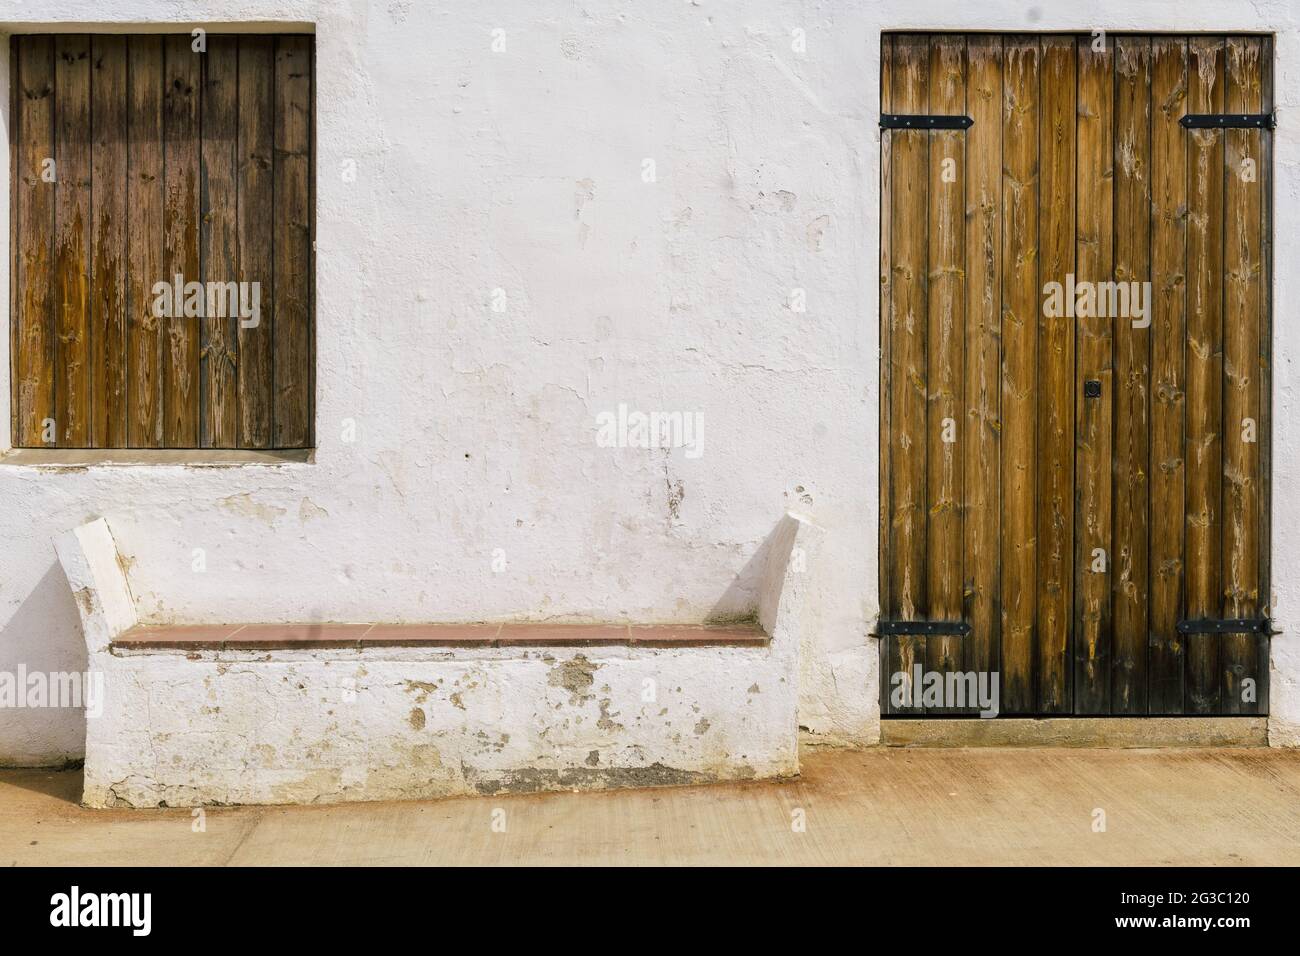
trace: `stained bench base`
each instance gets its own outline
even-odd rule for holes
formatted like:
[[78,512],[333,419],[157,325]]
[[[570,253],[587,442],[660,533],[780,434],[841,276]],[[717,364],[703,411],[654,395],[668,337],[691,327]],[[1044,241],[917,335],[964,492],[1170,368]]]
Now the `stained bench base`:
[[787,515],[770,542],[755,626],[637,625],[230,625],[171,628],[141,626],[107,523],[101,519],[62,535],[55,544],[80,610],[91,670],[102,675],[103,696],[88,713],[83,803],[94,807],[309,803],[685,784],[797,774],[797,703],[800,633],[809,627],[807,556],[818,528]]
[[105,709],[90,729],[96,744],[87,751],[85,803],[96,806],[305,803],[692,783],[796,774],[794,689],[785,665],[764,647],[657,650],[554,648],[511,658],[412,657],[393,660],[381,650],[307,652],[294,660],[246,658],[239,651],[130,654],[106,662]]

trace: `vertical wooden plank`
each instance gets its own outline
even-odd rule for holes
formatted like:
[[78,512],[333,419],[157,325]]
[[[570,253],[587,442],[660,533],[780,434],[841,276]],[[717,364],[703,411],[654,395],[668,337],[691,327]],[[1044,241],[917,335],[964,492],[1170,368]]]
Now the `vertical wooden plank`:
[[[927,380],[928,384],[927,441],[927,485],[928,517],[926,559],[928,615],[932,620],[960,620],[962,612],[962,471],[961,444],[965,438],[960,406],[963,397],[964,361],[965,252],[964,192],[966,179],[964,132],[945,131],[929,134],[928,273]],[[932,36],[928,56],[929,112],[940,114],[965,114],[966,105],[966,42],[962,35]],[[944,673],[963,670],[962,636],[930,636],[926,644],[927,670]],[[927,710],[931,713],[958,713],[950,700],[944,706]]]
[[[1271,529],[1272,507],[1272,458],[1273,416],[1272,412],[1273,270],[1273,135],[1261,135],[1261,159],[1259,165],[1259,177],[1261,185],[1261,322],[1259,344],[1259,467],[1260,483],[1259,502],[1260,536],[1258,553],[1260,562],[1259,583],[1261,615],[1271,619],[1273,615]],[[1258,680],[1256,714],[1269,714],[1270,662],[1271,635],[1265,635],[1256,640]],[[1269,34],[1261,39],[1261,112],[1271,113],[1274,108],[1274,38]]]
[[10,35],[9,40],[10,97],[9,112],[10,133],[8,147],[11,174],[9,178],[10,234],[9,291],[10,295],[9,348],[10,402],[9,406],[11,443],[18,444],[19,396],[18,354],[20,309],[18,295],[18,265],[20,232],[18,221],[18,182],[21,174],[20,151],[21,124],[19,58],[19,42],[17,37]]
[[307,246],[309,251],[308,270],[308,322],[309,332],[307,406],[307,446],[315,447],[316,442],[315,400],[317,384],[317,367],[315,359],[316,327],[315,320],[316,308],[315,256],[317,233],[316,213],[317,155],[317,129],[314,105],[314,99],[317,88],[317,62],[314,54],[316,41],[312,36],[310,50],[310,76],[311,98],[309,102],[309,128],[308,145],[309,159],[307,168],[308,186],[308,239]]
[[[1074,713],[1084,715],[1109,714],[1112,619],[1111,578],[1113,564],[1111,455],[1112,451],[1114,386],[1112,360],[1112,320],[1098,316],[1094,310],[1076,317],[1076,545],[1075,560]],[[1113,45],[1086,37],[1078,39],[1077,199],[1076,282],[1111,282],[1113,267]],[[1082,397],[1086,381],[1100,382],[1100,396]]]
[[1152,244],[1151,259],[1153,300],[1152,305],[1151,503],[1149,696],[1148,711],[1152,714],[1182,714],[1184,709],[1185,644],[1176,627],[1183,612],[1183,527],[1185,519],[1185,291],[1187,183],[1186,132],[1177,122],[1187,111],[1187,64],[1186,39],[1159,36],[1152,41]]
[[[879,310],[880,342],[879,443],[878,589],[882,619],[887,619],[893,604],[890,595],[891,576],[889,571],[893,553],[891,530],[892,525],[891,460],[892,437],[890,407],[891,383],[891,341],[890,330],[892,274],[892,134],[882,131],[880,137],[880,164],[881,186],[879,239],[880,251],[880,305]],[[881,715],[888,715],[891,711],[890,653],[894,638],[881,636],[879,647],[879,690]],[[884,114],[892,109],[891,87],[893,38],[886,34],[881,36],[880,88],[880,110]]]
[[[199,248],[201,281],[224,284],[238,282],[237,210],[238,100],[238,39],[233,36],[209,36],[203,66],[201,111],[203,134],[201,146]],[[232,449],[238,445],[239,410],[237,369],[239,313],[226,296],[219,302],[210,299],[201,326],[200,395],[200,446]]]
[[55,356],[53,239],[55,234],[56,183],[43,176],[54,159],[54,79],[53,42],[49,37],[15,36],[12,46],[16,62],[17,152],[16,222],[14,232],[17,312],[11,341],[14,355],[16,421],[13,426],[16,446],[35,447],[54,444],[57,428],[46,428],[55,417]]
[[1076,57],[1073,37],[1043,37],[1040,73],[1041,113],[1039,135],[1040,198],[1039,203],[1040,256],[1039,287],[1044,290],[1049,282],[1061,285],[1062,295],[1051,309],[1044,300],[1040,309],[1037,354],[1037,584],[1036,615],[1037,713],[1046,714],[1071,712],[1070,640],[1073,594],[1075,332],[1072,310],[1065,307],[1064,289],[1075,270]]
[[90,122],[90,40],[86,34],[60,34],[54,40],[55,80],[55,152],[58,180],[55,189],[54,280],[56,348],[55,367],[55,415],[58,446],[82,448],[90,445],[91,344],[90,339],[89,234],[91,187]]
[[92,356],[91,427],[95,447],[118,448],[127,446],[126,377],[126,301],[125,297],[127,197],[127,39],[122,36],[96,35],[92,41],[92,236],[91,259]]
[[[165,81],[163,95],[165,192],[164,209],[166,236],[166,276],[183,284],[200,280],[198,248],[199,219],[200,67],[202,54],[193,51],[189,35],[168,36],[164,43]],[[201,317],[193,314],[191,304],[174,303],[175,315],[163,321],[165,341],[163,372],[164,445],[175,448],[198,447],[199,421],[199,346]]]
[[[1260,521],[1259,388],[1262,296],[1262,196],[1259,169],[1263,157],[1260,130],[1229,129],[1225,141],[1226,168],[1224,266],[1225,271],[1223,529],[1225,618],[1254,618],[1259,615]],[[1228,634],[1221,639],[1221,705],[1226,714],[1249,714],[1258,712],[1258,684],[1268,676],[1260,672],[1257,634]],[[1261,111],[1262,45],[1258,37],[1229,37],[1226,46],[1225,109],[1229,112],[1252,113]]]
[[128,313],[128,442],[131,447],[162,447],[164,443],[162,389],[163,344],[161,336],[162,320],[155,314],[153,286],[160,281],[172,281],[166,274],[164,219],[164,183],[162,95],[163,77],[163,49],[161,36],[131,36],[128,41],[128,268],[126,272]]
[[1035,582],[1036,573],[1035,474],[1036,318],[1040,308],[1038,277],[1038,195],[1039,49],[1036,37],[1012,36],[1004,41],[1003,186],[1002,394],[1001,409],[1003,427],[1002,458],[1003,501],[1002,538],[1001,713],[1032,713],[1035,705],[1034,670]]
[[238,38],[238,145],[237,220],[240,282],[260,284],[260,319],[256,325],[241,323],[238,331],[239,445],[245,448],[267,448],[272,443],[273,332],[275,321],[273,246],[273,216],[267,214],[274,206],[273,171],[275,100],[273,94],[274,60],[273,37],[245,35]]
[[[1224,130],[1187,130],[1188,174],[1186,400],[1186,490],[1185,553],[1186,611],[1188,619],[1218,618],[1222,607],[1222,477],[1223,241]],[[1224,111],[1224,38],[1194,37],[1189,39],[1187,113],[1220,113]],[[1197,633],[1187,637],[1187,682],[1185,700],[1187,713],[1208,714],[1219,713],[1219,636]]]
[[[1116,94],[1114,218],[1115,226],[1115,282],[1121,287],[1118,296],[1106,303],[1114,322],[1116,371],[1114,493],[1114,616],[1111,714],[1146,714],[1149,608],[1149,430],[1150,330],[1139,322],[1134,297],[1130,293],[1128,309],[1124,309],[1124,288],[1140,291],[1150,279],[1150,37],[1121,36],[1115,39]],[[1098,306],[1109,297],[1098,294]]]
[[277,448],[303,448],[311,443],[312,412],[311,373],[313,333],[310,312],[312,269],[309,186],[312,88],[311,83],[312,38],[307,36],[279,36],[276,41],[274,86],[276,101],[274,188],[274,258],[275,266],[274,395],[273,442]]
[[10,295],[9,348],[10,402],[9,406],[11,443],[18,444],[19,398],[18,354],[20,309],[18,295],[18,266],[20,233],[18,215],[19,178],[21,174],[20,151],[21,123],[19,60],[20,55],[18,37],[11,35],[9,39],[9,75],[10,110],[9,114],[10,132],[8,147],[11,174],[9,178],[10,234],[9,291]]
[[964,618],[971,626],[965,651],[965,668],[982,674],[999,671],[1000,596],[1000,393],[1002,258],[1001,172],[1002,168],[1002,38],[997,36],[973,35],[968,38],[967,111],[975,123],[966,133],[966,253],[965,409],[963,449],[964,541]]
[[[927,236],[929,132],[891,130],[893,211],[891,215],[893,275],[890,306],[892,447],[891,452],[892,543],[889,618],[916,621],[926,608],[926,570],[927,366],[926,362],[928,246]],[[891,89],[893,112],[924,113],[928,108],[928,37],[899,34],[893,38]],[[926,664],[926,637],[903,636],[891,641],[887,681],[900,672],[910,684],[914,666]],[[919,705],[890,708],[892,713],[920,713]]]

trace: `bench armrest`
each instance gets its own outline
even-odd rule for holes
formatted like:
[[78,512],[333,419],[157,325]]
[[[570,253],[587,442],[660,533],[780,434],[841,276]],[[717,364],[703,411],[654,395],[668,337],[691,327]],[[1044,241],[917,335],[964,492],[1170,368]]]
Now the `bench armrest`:
[[56,552],[75,598],[82,623],[84,637],[91,660],[107,651],[114,638],[138,624],[136,608],[116,545],[106,521],[100,518],[61,534],[55,541]]

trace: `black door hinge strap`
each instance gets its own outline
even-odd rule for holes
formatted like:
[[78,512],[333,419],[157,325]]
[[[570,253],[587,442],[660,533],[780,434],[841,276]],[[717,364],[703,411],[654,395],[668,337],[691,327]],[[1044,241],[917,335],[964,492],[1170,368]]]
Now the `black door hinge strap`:
[[964,636],[970,632],[972,626],[962,621],[879,621],[879,633],[883,636],[904,636],[949,635]]
[[1214,129],[1243,128],[1274,129],[1276,124],[1272,113],[1261,114],[1186,114],[1179,121],[1184,128],[1193,129]]
[[973,126],[973,118],[963,115],[888,114],[882,114],[879,125],[882,129],[943,130],[964,130]]
[[1267,635],[1272,633],[1271,621],[1267,618],[1260,619],[1203,619],[1180,621],[1176,624],[1177,631],[1182,634],[1211,634],[1256,633]]

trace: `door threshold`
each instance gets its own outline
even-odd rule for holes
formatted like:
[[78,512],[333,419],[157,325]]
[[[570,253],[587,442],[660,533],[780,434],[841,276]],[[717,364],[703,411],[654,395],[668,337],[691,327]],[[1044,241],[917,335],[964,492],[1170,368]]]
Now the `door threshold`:
[[1267,716],[1231,717],[1211,716],[1207,717],[1091,717],[964,719],[928,718],[888,718],[881,721],[881,745],[899,747],[1080,747],[1113,748],[1238,747],[1267,747]]

